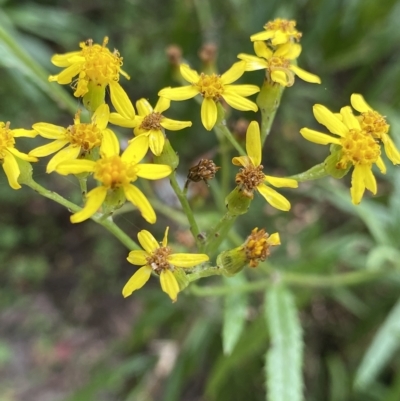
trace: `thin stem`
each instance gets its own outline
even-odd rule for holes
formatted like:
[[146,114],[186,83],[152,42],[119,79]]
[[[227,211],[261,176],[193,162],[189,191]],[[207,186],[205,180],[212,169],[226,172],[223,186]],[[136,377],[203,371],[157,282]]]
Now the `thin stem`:
[[199,250],[202,251],[203,247],[203,242],[202,244],[200,232],[192,210],[186,197],[180,187],[177,181],[176,176],[175,170],[170,176],[170,180],[171,186],[176,194],[181,204],[183,210],[186,215],[190,225],[190,229],[195,240]]
[[207,234],[207,238],[206,242],[205,247],[207,254],[212,255],[216,252],[218,248],[221,243],[225,238],[232,227],[236,220],[237,216],[233,215],[228,211],[225,214],[212,230]]
[[[104,219],[104,215],[97,213],[91,217],[91,219],[105,228],[110,232],[124,245],[130,250],[137,250],[141,249],[134,241],[113,222],[111,218]],[[41,195],[60,204],[64,206],[69,210],[73,212],[78,212],[83,209],[75,204],[69,201],[58,194],[54,192],[48,190],[42,186],[31,179],[31,180],[23,182],[28,186]]]

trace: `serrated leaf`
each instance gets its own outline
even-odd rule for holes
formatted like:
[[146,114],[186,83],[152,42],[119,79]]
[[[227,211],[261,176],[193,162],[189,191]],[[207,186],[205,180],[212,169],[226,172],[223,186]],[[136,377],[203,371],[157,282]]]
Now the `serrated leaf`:
[[[223,351],[225,355],[231,354],[240,337],[244,328],[247,311],[248,299],[248,295],[243,292],[234,292],[225,296],[224,303],[223,326],[222,333]],[[242,273],[229,278],[225,278],[225,285],[234,287],[246,283],[246,278]]]
[[384,368],[386,366],[400,346],[400,298],[387,317],[385,321],[376,334],[372,342],[364,356],[362,361],[356,373],[354,384],[355,388],[359,390],[363,390],[367,388]]
[[267,401],[299,401],[303,400],[303,390],[302,363],[303,350],[302,331],[297,312],[293,296],[289,290],[280,285],[275,285],[270,288],[266,294],[265,314],[271,339],[271,344],[266,356],[266,374],[267,396]]

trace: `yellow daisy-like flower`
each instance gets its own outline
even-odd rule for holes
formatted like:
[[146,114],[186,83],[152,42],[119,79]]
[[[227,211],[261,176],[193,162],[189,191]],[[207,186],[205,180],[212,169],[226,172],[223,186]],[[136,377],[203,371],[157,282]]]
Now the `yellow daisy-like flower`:
[[268,22],[264,26],[264,31],[254,34],[250,37],[251,41],[263,41],[270,40],[273,46],[281,45],[286,43],[294,41],[294,40],[298,42],[301,38],[302,34],[295,29],[296,21],[277,18],[273,21]]
[[15,147],[15,137],[28,137],[33,138],[37,136],[37,132],[33,130],[19,129],[10,130],[10,122],[5,123],[0,121],[0,162],[8,180],[10,186],[14,189],[19,189],[22,187],[18,182],[18,178],[20,174],[20,169],[17,162],[16,157],[29,162],[35,162],[39,160],[35,157],[33,157],[19,151]]
[[167,226],[162,243],[160,245],[149,231],[143,230],[138,233],[138,239],[144,250],[134,250],[130,252],[127,260],[132,264],[141,266],[125,285],[122,291],[123,297],[128,297],[132,292],[141,288],[149,279],[152,272],[154,272],[160,276],[160,282],[162,290],[168,294],[174,303],[176,301],[179,290],[179,286],[177,280],[174,275],[174,271],[180,268],[189,268],[210,260],[206,254],[195,254],[181,253],[173,254],[171,249],[167,244],[168,228]]
[[361,94],[352,94],[351,99],[351,104],[354,109],[361,113],[361,115],[356,117],[360,123],[361,129],[371,134],[375,138],[379,140],[384,144],[385,152],[386,154],[393,164],[400,164],[400,153],[393,141],[388,134],[390,126],[386,121],[385,117],[370,107]]
[[320,84],[321,82],[319,77],[304,70],[295,65],[293,62],[300,54],[302,49],[300,44],[287,43],[281,46],[275,51],[271,50],[263,41],[254,41],[254,48],[255,52],[258,57],[242,53],[238,55],[238,58],[246,61],[246,71],[252,71],[262,69],[266,69],[266,73],[270,80],[284,86],[288,87],[293,86],[295,75],[307,82]]
[[254,190],[258,190],[268,203],[279,210],[288,211],[291,207],[290,203],[286,198],[264,183],[266,182],[276,187],[283,187],[298,188],[298,183],[295,179],[281,178],[264,175],[261,160],[262,152],[259,125],[256,121],[252,121],[247,129],[246,138],[246,146],[247,156],[234,157],[231,162],[235,165],[243,167],[237,175],[235,180],[239,188],[245,196],[252,199]]
[[159,156],[163,150],[165,141],[164,129],[175,131],[192,126],[192,121],[179,121],[170,119],[161,114],[170,107],[170,100],[162,97],[160,97],[154,109],[147,100],[143,98],[136,102],[136,106],[139,114],[134,116],[125,114],[126,107],[124,108],[116,107],[117,113],[111,113],[110,118],[110,122],[123,127],[134,128],[134,132],[135,136],[144,135],[148,140],[148,144],[153,154]]
[[74,119],[74,124],[66,128],[46,123],[37,123],[32,126],[42,137],[55,140],[50,143],[36,148],[29,152],[29,156],[44,157],[56,152],[59,152],[50,159],[46,169],[47,173],[53,172],[58,164],[62,162],[75,159],[89,152],[94,148],[101,147],[102,143],[108,143],[117,141],[115,135],[107,126],[110,114],[108,105],[101,104],[91,118],[91,123],[80,123],[80,111],[77,112]]
[[246,62],[242,61],[234,63],[232,67],[222,75],[213,74],[209,75],[203,73],[199,74],[195,71],[185,64],[181,64],[180,71],[184,79],[192,84],[178,88],[165,88],[160,91],[158,95],[174,101],[180,101],[192,98],[199,94],[203,97],[201,109],[201,119],[204,126],[207,130],[211,130],[214,126],[217,120],[217,107],[216,103],[223,98],[229,106],[238,110],[245,111],[251,110],[255,112],[259,109],[255,103],[245,98],[260,91],[259,87],[254,85],[231,85],[231,83],[237,80],[244,74],[246,66]]
[[349,106],[343,107],[340,111],[340,116],[337,116],[324,106],[316,103],[313,108],[313,112],[315,117],[318,122],[326,127],[334,136],[322,133],[308,128],[304,128],[300,130],[301,135],[306,139],[312,142],[325,145],[330,144],[338,145],[341,149],[341,156],[339,161],[336,165],[337,169],[347,169],[350,164],[354,166],[352,177],[351,195],[353,204],[359,204],[366,189],[370,190],[375,195],[377,191],[376,180],[372,172],[372,165],[376,164],[382,173],[386,173],[386,168],[381,157],[380,145],[375,140],[369,133],[363,130],[358,119],[354,116]]
[[123,62],[117,50],[111,51],[106,47],[108,42],[108,37],[105,37],[102,45],[94,44],[92,38],[79,44],[81,50],[60,55],[58,54],[54,55],[51,60],[54,65],[65,68],[60,74],[48,77],[50,82],[55,81],[61,84],[70,84],[77,75],[78,77],[74,83],[75,90],[74,97],[82,97],[90,90],[90,86],[104,88],[109,84],[110,90],[111,100],[113,104],[118,104],[121,100],[127,98],[126,94],[118,82],[120,74],[130,79],[129,75],[121,69]]
[[166,165],[148,164],[139,164],[145,155],[148,149],[145,137],[141,136],[134,139],[124,152],[119,156],[120,150],[119,143],[115,136],[110,136],[103,144],[101,154],[101,158],[95,162],[90,160],[78,160],[66,161],[58,164],[55,170],[62,175],[75,174],[90,172],[94,172],[94,178],[102,184],[86,194],[87,199],[84,208],[71,216],[71,222],[76,223],[81,222],[89,218],[96,213],[105,200],[108,193],[112,191],[122,189],[126,199],[139,209],[144,219],[152,224],[156,222],[156,215],[151,205],[143,193],[135,186],[131,184],[139,177],[155,180],[167,177],[172,171],[171,167]]

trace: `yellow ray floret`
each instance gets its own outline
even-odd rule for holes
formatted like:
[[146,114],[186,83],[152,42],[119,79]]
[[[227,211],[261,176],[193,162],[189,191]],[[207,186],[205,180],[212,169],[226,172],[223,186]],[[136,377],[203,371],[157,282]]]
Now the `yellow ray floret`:
[[270,184],[276,187],[283,187],[298,188],[298,182],[292,179],[275,177],[264,175],[261,163],[261,155],[262,151],[259,126],[257,122],[252,121],[247,129],[246,138],[246,148],[247,156],[234,157],[231,162],[235,165],[243,167],[236,176],[236,183],[245,196],[252,198],[254,190],[257,190],[266,200],[272,206],[280,210],[286,211],[290,210],[290,202],[283,196],[269,186],[264,183]]
[[264,31],[254,34],[250,37],[251,41],[265,41],[269,40],[273,46],[276,46],[295,41],[299,41],[302,35],[299,31],[296,30],[296,21],[277,18],[273,21],[268,22],[264,26]]
[[246,62],[243,61],[234,63],[232,67],[222,75],[213,74],[209,75],[203,73],[199,74],[193,70],[186,64],[182,64],[179,68],[184,79],[192,85],[176,88],[165,88],[160,91],[158,95],[174,101],[180,101],[192,98],[199,94],[203,97],[201,109],[201,119],[204,126],[207,130],[211,130],[217,122],[217,102],[223,99],[233,108],[243,111],[249,111],[247,110],[257,111],[258,107],[255,103],[245,98],[260,91],[259,87],[252,85],[230,85],[235,81],[241,77],[245,72]]
[[122,291],[123,297],[128,297],[134,291],[143,287],[150,277],[153,272],[160,276],[160,282],[162,290],[167,293],[173,302],[175,302],[180,289],[174,273],[177,269],[193,267],[201,263],[208,261],[209,257],[205,254],[197,254],[181,253],[173,254],[171,249],[168,245],[167,237],[169,228],[167,226],[163,240],[160,245],[149,231],[143,230],[138,233],[138,240],[144,250],[134,250],[130,252],[127,260],[132,264],[141,266],[125,285]]
[[153,224],[156,222],[156,215],[151,205],[146,197],[136,186],[131,184],[139,177],[151,180],[155,180],[167,177],[172,171],[171,167],[166,165],[150,164],[139,164],[145,155],[148,148],[146,139],[143,135],[135,138],[120,157],[119,144],[117,140],[108,142],[102,148],[101,156],[98,161],[82,160],[65,161],[57,165],[56,172],[63,175],[85,173],[94,173],[94,177],[101,185],[90,191],[87,195],[87,200],[84,208],[71,216],[71,222],[76,223],[81,222],[89,218],[96,213],[106,199],[107,195],[116,190],[122,189],[126,199],[139,209],[144,219]]

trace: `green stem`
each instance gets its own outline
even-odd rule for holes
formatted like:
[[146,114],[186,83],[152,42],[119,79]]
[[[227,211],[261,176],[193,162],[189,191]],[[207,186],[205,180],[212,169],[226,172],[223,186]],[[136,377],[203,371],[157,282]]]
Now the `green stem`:
[[[91,217],[91,219],[105,228],[110,232],[124,245],[130,250],[137,250],[141,249],[134,241],[113,222],[110,218],[104,219],[104,215],[97,213]],[[73,212],[78,212],[82,210],[82,208],[64,198],[58,194],[54,192],[48,190],[31,179],[23,183],[28,186],[41,195],[60,204],[64,206],[69,210]]]
[[187,199],[179,185],[176,178],[176,173],[175,171],[169,176],[171,185],[181,204],[183,210],[186,215],[190,225],[190,229],[195,240],[199,250],[202,251],[203,247],[203,242],[201,241],[201,237],[199,229],[192,210]]
[[294,179],[299,182],[302,182],[323,178],[329,175],[326,171],[325,168],[325,164],[324,162],[314,166],[308,170],[304,172],[288,177],[289,178]]
[[225,214],[213,229],[207,234],[207,238],[205,246],[206,253],[209,255],[213,255],[217,250],[222,241],[223,241],[231,229],[236,220],[237,216],[232,214],[228,211]]

